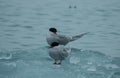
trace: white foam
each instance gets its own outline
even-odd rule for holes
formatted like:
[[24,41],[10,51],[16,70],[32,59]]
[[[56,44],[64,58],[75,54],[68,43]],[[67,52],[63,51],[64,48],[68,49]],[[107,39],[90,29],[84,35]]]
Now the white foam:
[[96,67],[94,66],[89,67],[87,70],[90,71],[96,71]]
[[76,57],[71,57],[70,59],[70,63],[74,64],[78,64],[80,62],[80,58]]

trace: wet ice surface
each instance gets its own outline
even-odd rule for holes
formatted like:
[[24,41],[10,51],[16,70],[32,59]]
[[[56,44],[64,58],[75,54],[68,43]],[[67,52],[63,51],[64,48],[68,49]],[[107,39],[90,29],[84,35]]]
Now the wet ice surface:
[[[0,0],[0,78],[120,78],[120,24],[119,20],[120,20],[120,0],[43,0],[15,0]],[[49,57],[48,52],[49,49],[45,39],[46,35],[48,31],[49,27],[56,27],[60,33],[68,35],[74,35],[85,32],[91,32],[82,38],[67,45],[67,47],[71,47],[71,51],[67,59],[63,63],[62,65],[53,65],[53,60]]]

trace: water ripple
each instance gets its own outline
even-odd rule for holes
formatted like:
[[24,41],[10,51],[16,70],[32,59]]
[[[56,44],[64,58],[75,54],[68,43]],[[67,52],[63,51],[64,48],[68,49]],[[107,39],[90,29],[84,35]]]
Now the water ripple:
[[26,44],[19,44],[24,47],[30,47],[34,45]]
[[13,24],[8,26],[12,27],[20,27],[22,25],[16,24]]
[[8,32],[17,32],[19,30],[15,30],[11,29],[12,30],[8,29],[3,31]]
[[4,34],[7,36],[14,36],[14,34],[6,33],[8,34]]
[[104,9],[97,9],[96,11],[104,13],[105,12],[107,11]]
[[0,60],[7,60],[12,58],[12,55],[9,51],[0,49]]
[[30,36],[25,36],[22,38],[29,39],[36,39],[34,37]]
[[34,27],[30,26],[24,26],[22,27],[32,29]]
[[20,44],[20,42],[12,41],[10,42],[13,44]]
[[44,16],[48,16],[50,14],[42,13],[36,13],[36,15]]
[[73,15],[69,14],[65,14],[62,16],[69,17],[73,17]]
[[74,22],[72,20],[64,19],[59,21],[67,23]]
[[110,34],[118,36],[120,36],[120,33],[116,32],[111,32]]
[[120,8],[115,8],[111,10],[114,12],[118,12],[119,13],[120,12]]
[[53,18],[50,20],[56,21],[60,21],[60,19],[58,18]]

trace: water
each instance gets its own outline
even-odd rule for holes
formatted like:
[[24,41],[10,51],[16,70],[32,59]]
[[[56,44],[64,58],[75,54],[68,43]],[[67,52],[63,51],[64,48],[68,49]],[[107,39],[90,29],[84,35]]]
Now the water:
[[[0,78],[56,78],[110,78],[120,78],[120,26],[119,28],[120,22],[120,1],[118,0],[43,0],[6,0],[0,0]],[[53,60],[49,57],[48,52],[48,46],[45,39],[47,31],[51,27],[56,27],[60,33],[68,35],[73,35],[85,32],[91,32],[82,38],[67,45],[67,46],[72,48],[72,51],[67,59],[63,63],[61,66],[56,66],[52,64]],[[69,8],[70,5],[73,8]]]

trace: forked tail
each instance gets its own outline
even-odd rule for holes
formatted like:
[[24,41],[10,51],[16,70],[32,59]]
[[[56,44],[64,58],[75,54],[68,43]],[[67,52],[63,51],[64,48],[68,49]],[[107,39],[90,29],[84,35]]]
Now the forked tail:
[[73,36],[72,37],[70,41],[74,41],[80,38],[89,33],[90,32],[87,32],[85,33],[79,35]]

